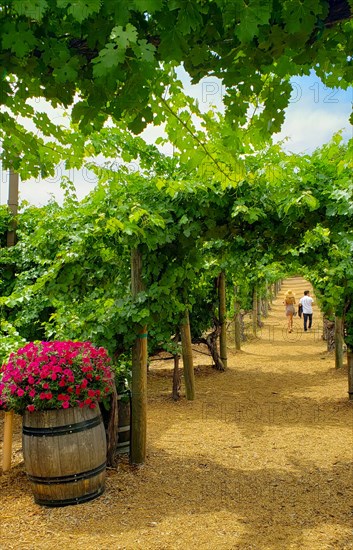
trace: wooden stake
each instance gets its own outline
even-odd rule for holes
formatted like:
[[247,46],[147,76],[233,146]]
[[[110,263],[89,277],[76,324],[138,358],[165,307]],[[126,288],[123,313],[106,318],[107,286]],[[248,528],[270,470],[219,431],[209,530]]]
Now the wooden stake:
[[235,298],[234,301],[234,307],[235,329],[235,346],[236,350],[241,350],[241,323],[240,308],[240,304],[238,301],[237,297],[238,291],[238,287],[235,286],[234,289]]
[[219,276],[219,284],[218,288],[219,298],[219,321],[221,329],[220,336],[220,357],[225,369],[227,368],[227,345],[226,322],[226,292],[225,273],[226,272],[222,271]]
[[349,348],[347,348],[347,356],[348,376],[348,389],[349,399],[353,401],[353,351]]
[[[16,242],[16,222],[15,217],[18,212],[18,200],[19,178],[18,174],[10,170],[9,176],[8,199],[8,205],[14,217],[12,221],[12,229],[7,232],[7,247],[14,246]],[[4,425],[3,459],[3,472],[7,471],[11,468],[12,446],[13,416],[14,417],[13,411],[5,412]]]
[[178,354],[174,354],[173,357],[174,362],[173,375],[172,396],[173,400],[176,401],[180,399],[180,394],[181,380],[179,367],[180,355]]
[[185,310],[184,319],[180,327],[181,340],[182,346],[182,354],[184,369],[185,392],[187,400],[195,400],[195,385],[194,378],[193,357],[191,343],[191,335],[189,318],[189,314],[188,310]]
[[337,316],[335,318],[335,367],[336,369],[344,367],[343,366],[343,327],[342,318]]
[[257,291],[255,287],[253,290],[252,315],[252,323],[253,335],[256,336],[257,334]]
[[256,310],[257,316],[257,326],[261,328],[262,326],[261,316],[262,310],[262,299],[260,293],[258,293],[257,300],[257,307],[256,305],[257,311]]
[[3,452],[3,463],[2,467],[4,472],[8,471],[11,467],[12,447],[12,443],[13,421],[14,415],[13,410],[9,412],[5,412],[4,423],[4,429]]
[[[14,217],[17,216],[18,210],[18,198],[19,182],[19,178],[18,174],[10,170],[9,176],[8,199],[8,205]],[[14,218],[12,221],[12,228],[7,233],[7,246],[9,247],[15,245],[16,241],[16,221]]]
[[[141,325],[138,329],[137,337],[133,346],[132,355],[132,377],[131,438],[131,443],[130,462],[135,465],[141,465],[145,462],[146,456],[147,424],[147,325]],[[138,249],[133,249],[131,255],[131,279],[132,295],[135,299],[139,292],[143,291],[142,274],[142,260],[141,255]]]

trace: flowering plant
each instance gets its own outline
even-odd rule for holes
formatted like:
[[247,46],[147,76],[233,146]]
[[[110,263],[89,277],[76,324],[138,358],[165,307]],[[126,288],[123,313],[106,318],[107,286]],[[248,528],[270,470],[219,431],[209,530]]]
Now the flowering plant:
[[54,341],[52,342],[29,343],[16,352],[11,354],[7,362],[0,367],[0,408],[7,411],[12,410],[17,413],[22,414],[27,410],[31,412],[43,410],[87,406],[94,409],[98,402],[104,400],[112,391],[114,383],[114,376],[110,367],[110,360],[104,348],[97,348],[88,342]]

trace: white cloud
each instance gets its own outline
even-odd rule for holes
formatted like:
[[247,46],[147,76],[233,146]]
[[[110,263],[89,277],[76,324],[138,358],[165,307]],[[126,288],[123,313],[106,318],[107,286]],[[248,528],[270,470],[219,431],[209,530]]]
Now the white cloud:
[[296,153],[310,153],[316,148],[329,141],[334,134],[342,129],[343,139],[349,139],[353,137],[352,128],[349,122],[349,117],[351,109],[351,105],[347,102],[340,102],[327,104],[313,102],[308,96],[300,101],[291,104],[288,108],[286,114],[286,118],[280,133],[274,137],[274,141],[279,141],[285,138],[289,138],[283,147],[287,150]]

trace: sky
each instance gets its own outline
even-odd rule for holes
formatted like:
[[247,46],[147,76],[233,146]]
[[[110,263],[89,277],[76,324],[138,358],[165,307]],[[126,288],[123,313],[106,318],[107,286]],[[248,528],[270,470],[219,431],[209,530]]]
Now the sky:
[[[274,141],[279,141],[286,138],[283,148],[289,152],[298,153],[310,153],[316,148],[329,141],[334,133],[341,130],[345,141],[353,137],[353,128],[349,122],[349,117],[352,111],[353,97],[353,87],[346,91],[338,89],[327,89],[314,73],[309,76],[292,78],[293,91],[290,103],[286,111],[286,117],[280,133],[274,136]],[[60,186],[61,175],[66,175],[75,183],[78,199],[82,198],[94,188],[96,181],[94,175],[87,170],[66,172],[59,165],[54,176],[45,180],[37,179],[20,182],[20,201],[25,200],[38,206],[45,204],[53,197],[60,203],[64,197]],[[206,78],[196,86],[191,85],[187,75],[180,73],[186,93],[198,99],[201,110],[207,110],[213,106],[222,110],[223,89],[219,80],[212,78]],[[5,204],[7,200],[8,188],[8,172],[1,169],[0,190],[0,204]],[[148,127],[142,135],[151,144],[162,132],[162,128]],[[52,113],[56,123],[68,124],[66,119],[59,113]],[[172,146],[165,145],[163,151],[172,154]]]

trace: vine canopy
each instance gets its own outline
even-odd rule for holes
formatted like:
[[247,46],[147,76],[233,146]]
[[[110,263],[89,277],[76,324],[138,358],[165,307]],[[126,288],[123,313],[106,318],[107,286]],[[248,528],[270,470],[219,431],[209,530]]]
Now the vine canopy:
[[264,107],[260,122],[268,133],[277,131],[283,121],[283,112],[289,100],[292,89],[288,80],[291,75],[307,74],[313,68],[328,86],[347,87],[353,78],[353,61],[351,55],[353,43],[352,22],[352,1],[312,0],[275,2],[270,0],[214,0],[207,2],[195,0],[66,0],[0,0],[0,35],[1,118],[3,127],[10,124],[6,113],[22,114],[28,108],[27,98],[44,97],[54,105],[69,106],[74,103],[73,118],[87,131],[101,127],[109,116],[118,120],[124,117],[132,131],[138,133],[156,117],[150,100],[163,96],[170,80],[170,65],[183,65],[195,84],[205,77],[219,78],[225,88],[224,99],[229,119],[236,125],[243,121],[250,105],[261,103]]

